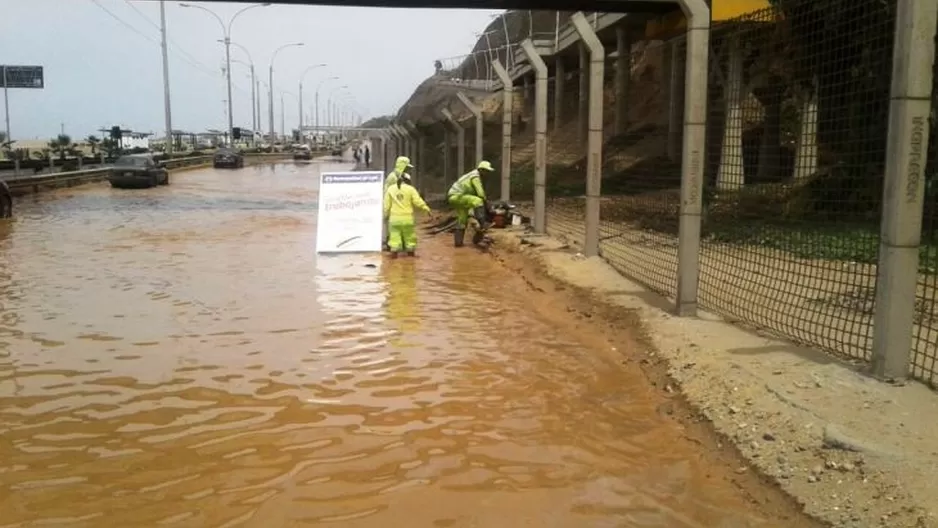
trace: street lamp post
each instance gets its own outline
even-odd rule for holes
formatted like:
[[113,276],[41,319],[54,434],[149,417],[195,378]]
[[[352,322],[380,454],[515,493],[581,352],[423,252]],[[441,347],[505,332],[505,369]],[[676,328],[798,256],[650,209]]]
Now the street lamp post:
[[[235,42],[230,43],[237,47],[247,56],[249,64],[251,78],[252,102],[252,145],[256,146],[256,132],[260,121],[259,116],[259,101],[258,92],[259,84],[256,80],[255,69],[255,64],[251,55],[245,47]],[[240,62],[236,60],[232,62]]]
[[[256,119],[257,115],[256,110],[256,99],[255,74],[253,64],[247,64],[236,59],[231,62],[245,65],[250,68],[251,88],[252,117],[252,131],[256,130],[257,124]],[[252,144],[256,144],[256,140],[252,140]]]
[[299,116],[299,123],[298,127],[302,136],[303,124],[303,80],[308,73],[314,69],[328,66],[324,63],[310,66],[301,74],[299,82],[298,98]]
[[331,81],[340,79],[336,76],[332,76],[324,79],[318,84],[316,89],[315,96],[315,127],[319,132],[320,122],[319,97],[319,92],[324,83]]
[[231,43],[230,34],[232,25],[236,18],[244,12],[257,7],[266,7],[271,5],[271,3],[266,3],[249,6],[242,9],[234,14],[229,21],[227,25],[215,12],[207,8],[197,5],[184,3],[180,3],[180,7],[200,9],[210,14],[218,21],[222,28],[224,39],[226,59],[226,73],[228,116],[228,134],[229,142],[233,142],[233,113],[231,73],[230,47]]
[[[160,1],[161,37],[161,45],[164,91],[164,114],[166,133],[166,142],[164,146],[164,150],[167,155],[172,155],[174,145],[172,129],[170,87],[166,27],[165,4],[163,0]],[[12,139],[8,136],[5,141],[9,141]],[[9,135],[9,127],[7,127],[7,132]],[[7,109],[7,116],[10,114]]]
[[335,108],[336,105],[333,104],[332,97],[337,91],[344,89],[348,89],[348,85],[344,85],[333,88],[330,92],[330,94],[327,99],[327,108],[329,112],[329,120],[334,127],[336,121]]
[[279,52],[290,47],[296,47],[305,45],[301,42],[283,45],[275,50],[272,55],[269,68],[269,125],[270,141],[272,145],[275,141],[274,120],[273,81],[273,68],[276,57]]

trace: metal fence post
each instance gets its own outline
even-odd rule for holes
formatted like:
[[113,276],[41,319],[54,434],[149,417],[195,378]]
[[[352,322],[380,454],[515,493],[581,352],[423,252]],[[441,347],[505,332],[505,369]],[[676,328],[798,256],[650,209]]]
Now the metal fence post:
[[909,375],[921,236],[925,183],[924,171],[927,161],[933,75],[932,67],[935,54],[934,40],[938,18],[938,0],[899,0],[897,5],[884,188],[877,283],[874,310],[872,369],[874,376],[890,379],[904,379]]
[[588,118],[586,196],[584,255],[595,256],[599,254],[599,236],[603,130],[603,89],[605,70],[605,49],[582,12],[577,12],[569,18],[590,54],[589,109]]
[[686,72],[684,124],[681,177],[676,309],[678,316],[696,316],[697,310],[700,257],[704,157],[706,146],[706,123],[710,22],[710,9],[704,0],[679,0],[687,21]]
[[533,225],[535,233],[546,233],[546,171],[547,89],[547,66],[536,50],[531,39],[527,39],[522,42],[522,47],[527,58],[536,72],[535,95],[535,162],[534,185],[534,214]]
[[473,114],[475,121],[475,164],[484,159],[483,148],[483,117],[482,108],[476,105],[462,92],[457,92],[456,95],[463,105]]
[[457,149],[456,174],[454,180],[459,178],[465,170],[465,129],[457,122],[452,114],[448,109],[445,108],[440,111],[455,130],[457,135]]
[[501,176],[501,200],[506,201],[510,201],[511,145],[512,135],[513,93],[513,83],[511,78],[506,69],[501,64],[497,59],[491,63],[497,75],[503,86],[503,107],[502,130]]

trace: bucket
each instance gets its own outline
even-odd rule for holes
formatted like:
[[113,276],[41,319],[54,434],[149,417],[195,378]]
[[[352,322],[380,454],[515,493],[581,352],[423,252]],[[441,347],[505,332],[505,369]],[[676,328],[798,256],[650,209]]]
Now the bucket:
[[521,223],[522,218],[521,215],[516,214],[512,214],[511,219],[511,225],[514,226],[520,226],[522,222]]

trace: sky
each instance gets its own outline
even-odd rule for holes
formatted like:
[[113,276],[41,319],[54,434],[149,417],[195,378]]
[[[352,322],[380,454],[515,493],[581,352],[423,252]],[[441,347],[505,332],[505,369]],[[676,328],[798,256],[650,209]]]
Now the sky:
[[[280,133],[281,91],[287,133],[297,125],[299,119],[298,88],[303,72],[305,116],[312,120],[316,87],[321,84],[320,111],[323,116],[330,93],[337,100],[344,98],[364,119],[396,112],[420,82],[433,73],[435,59],[467,54],[497,10],[402,9],[275,5],[254,8],[237,17],[231,28],[231,40],[248,50],[250,58],[237,46],[231,46],[232,70],[234,126],[252,127],[250,61],[261,83],[262,129],[268,131],[267,81],[272,52],[283,45],[302,42],[304,46],[285,48],[277,54],[274,66],[274,100],[276,131]],[[148,0],[4,0],[0,28],[0,64],[44,66],[45,89],[9,89],[10,125],[12,139],[48,139],[64,131],[76,141],[118,124],[128,129],[162,135],[165,129],[158,1]],[[167,0],[166,9],[173,129],[195,132],[227,129],[226,85],[223,70],[225,53],[221,23],[207,12]],[[214,11],[226,22],[247,3],[191,2]],[[307,68],[324,62],[326,67]]]

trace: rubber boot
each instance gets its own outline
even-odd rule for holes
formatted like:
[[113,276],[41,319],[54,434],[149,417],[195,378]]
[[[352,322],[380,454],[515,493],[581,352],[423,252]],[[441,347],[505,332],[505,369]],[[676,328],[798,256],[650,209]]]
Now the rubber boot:
[[408,250],[406,253],[408,257],[415,257],[415,250]]
[[484,230],[488,228],[487,222],[486,213],[483,207],[478,207],[473,210],[472,214],[479,224],[481,230],[485,231]]
[[398,252],[394,251],[391,251],[390,253],[390,257],[393,259],[397,259],[399,255]]
[[454,236],[454,246],[458,248],[463,247],[464,243],[465,233],[465,228],[457,228],[453,230]]

